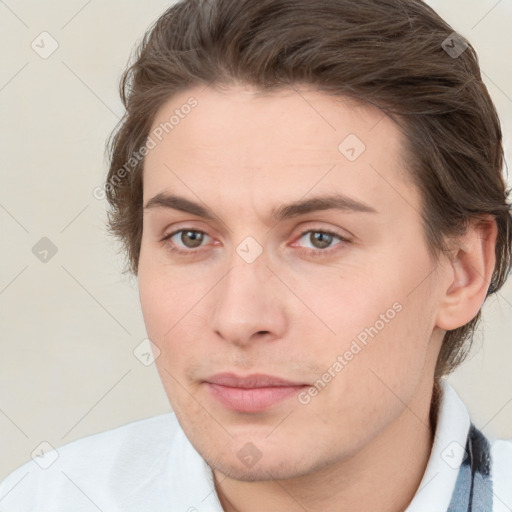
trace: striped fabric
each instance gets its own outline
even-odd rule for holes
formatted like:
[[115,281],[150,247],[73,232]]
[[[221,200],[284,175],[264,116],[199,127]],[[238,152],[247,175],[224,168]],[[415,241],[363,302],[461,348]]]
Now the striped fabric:
[[486,437],[471,423],[470,429],[468,433],[465,449],[464,459],[460,467],[451,501],[447,512],[491,512],[493,509],[493,485],[490,473],[491,457],[490,448],[490,444]]

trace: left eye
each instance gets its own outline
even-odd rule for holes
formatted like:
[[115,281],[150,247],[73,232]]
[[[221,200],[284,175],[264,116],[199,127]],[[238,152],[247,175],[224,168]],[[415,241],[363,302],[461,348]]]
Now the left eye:
[[335,238],[341,241],[349,241],[337,234],[332,232],[320,230],[307,230],[300,234],[299,240],[309,235],[306,239],[311,242],[313,246],[312,249],[323,252],[328,252],[324,249],[330,249],[332,243]]

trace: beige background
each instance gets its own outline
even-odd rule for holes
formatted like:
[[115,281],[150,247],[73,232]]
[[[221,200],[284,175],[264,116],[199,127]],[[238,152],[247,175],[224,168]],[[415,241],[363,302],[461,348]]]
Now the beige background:
[[[122,113],[116,84],[136,41],[170,3],[159,0],[137,1],[28,1],[0,0],[0,41],[3,55],[0,76],[1,177],[0,210],[2,261],[0,272],[0,479],[30,458],[32,452],[44,440],[57,447],[86,435],[171,410],[154,366],[145,366],[132,353],[146,336],[135,281],[121,275],[122,259],[104,231],[106,200],[94,198],[93,189],[102,185],[106,172],[104,142]],[[469,361],[449,379],[468,406],[475,423],[490,437],[512,437],[512,283],[485,307],[485,322]],[[509,163],[512,143],[512,3],[508,0],[433,0],[428,2],[477,48],[486,83],[502,118]],[[57,253],[44,264],[32,253],[32,247],[45,236],[57,247]],[[48,58],[43,58],[30,47],[34,40],[39,52],[51,50],[52,39],[39,35],[45,30],[59,45]]]

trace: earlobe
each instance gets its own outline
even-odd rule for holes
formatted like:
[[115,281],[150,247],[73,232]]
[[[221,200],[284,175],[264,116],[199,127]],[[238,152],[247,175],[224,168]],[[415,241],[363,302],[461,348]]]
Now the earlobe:
[[495,220],[491,215],[483,218],[470,221],[466,233],[454,241],[455,247],[450,263],[451,267],[447,280],[447,284],[438,313],[436,325],[440,328],[446,330],[453,330],[466,324],[477,315],[486,297],[493,271],[496,263],[495,248],[497,233],[497,225]]

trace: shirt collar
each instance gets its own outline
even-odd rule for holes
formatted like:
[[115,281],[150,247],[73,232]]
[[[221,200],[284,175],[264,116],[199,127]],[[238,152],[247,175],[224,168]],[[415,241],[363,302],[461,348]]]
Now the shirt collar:
[[406,512],[431,512],[435,503],[435,510],[441,511],[448,510],[461,464],[466,455],[465,448],[468,434],[471,423],[467,408],[453,388],[442,377],[441,382],[441,390],[434,441],[426,469],[417,491]]

